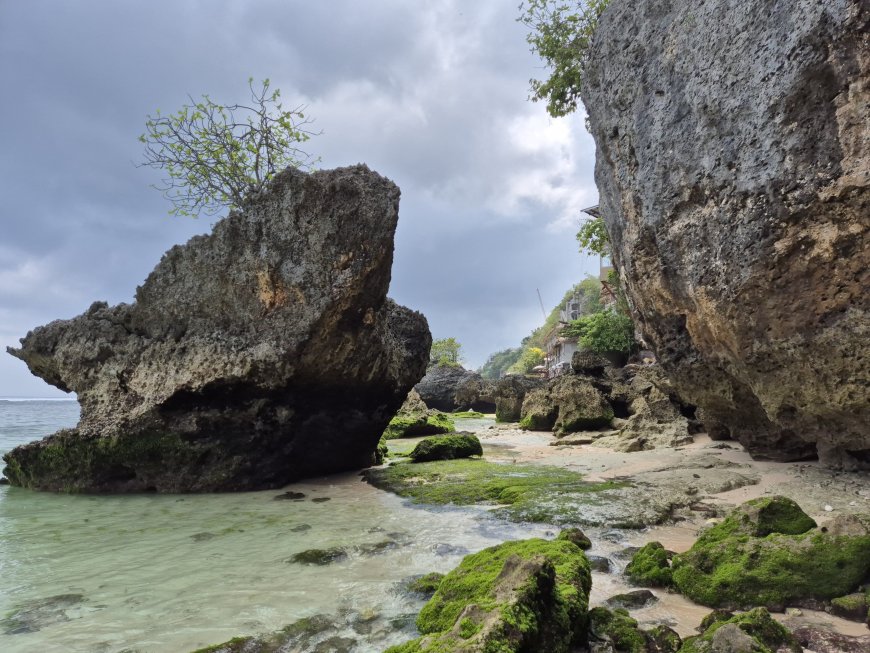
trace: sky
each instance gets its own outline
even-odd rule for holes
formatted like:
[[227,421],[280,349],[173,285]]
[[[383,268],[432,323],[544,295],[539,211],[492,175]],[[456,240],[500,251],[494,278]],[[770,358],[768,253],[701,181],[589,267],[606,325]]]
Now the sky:
[[4,352],[34,327],[81,314],[93,301],[128,302],[166,249],[210,228],[220,216],[192,218],[168,216],[169,204],[151,185],[160,182],[160,172],[136,166],[142,159],[141,135],[147,113],[176,111],[191,96],[204,94],[228,104],[247,99],[247,79],[270,79],[287,106],[304,105],[321,133],[305,145],[325,169],[362,162],[397,183],[402,192],[390,297],[426,315],[434,338],[456,337],[462,345],[466,367],[477,368],[495,351],[515,346],[543,320],[537,289],[548,312],[574,283],[597,270],[598,262],[578,252],[575,237],[583,208],[598,203],[593,177],[594,145],[580,114],[558,119],[549,118],[542,104],[528,101],[528,79],[546,74],[525,41],[526,29],[516,21],[518,0],[332,0],[325,2],[286,0],[80,0],[0,0],[0,197],[0,396],[63,397],[63,393],[31,375],[24,364]]

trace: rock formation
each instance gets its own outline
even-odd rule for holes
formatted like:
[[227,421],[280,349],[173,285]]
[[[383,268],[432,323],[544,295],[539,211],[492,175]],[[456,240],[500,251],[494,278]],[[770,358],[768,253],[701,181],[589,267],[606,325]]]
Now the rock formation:
[[538,378],[531,378],[519,375],[508,375],[498,380],[495,384],[494,392],[496,407],[496,421],[505,422],[519,421],[521,417],[521,411],[526,394],[531,391],[546,385],[546,380]]
[[26,362],[33,373],[61,389],[77,393],[83,413],[77,427],[7,453],[5,474],[13,484],[44,489],[82,491],[209,491],[277,487],[301,477],[368,466],[383,430],[425,370],[431,338],[424,317],[387,299],[400,192],[392,182],[362,166],[306,174],[289,169],[277,175],[266,191],[250,199],[246,207],[218,222],[211,233],[170,249],[136,293],[135,303],[111,307],[97,302],[81,316],[35,329],[10,353]]
[[641,329],[683,397],[701,408],[706,426],[718,435],[736,438],[756,457],[793,461],[818,454],[824,462],[853,468],[870,465],[870,291],[870,14],[866,0],[767,2],[640,0],[612,2],[600,20],[586,70],[583,96],[597,148],[596,177],[613,253]]
[[495,402],[492,396],[492,384],[474,372],[457,365],[433,365],[427,371],[425,377],[414,387],[429,408],[447,412],[462,410],[477,410],[483,412],[494,412]]

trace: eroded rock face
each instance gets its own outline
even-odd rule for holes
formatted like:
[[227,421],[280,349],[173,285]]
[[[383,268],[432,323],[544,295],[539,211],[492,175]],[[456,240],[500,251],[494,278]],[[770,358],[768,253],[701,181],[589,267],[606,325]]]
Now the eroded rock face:
[[215,225],[213,232],[170,249],[137,292],[135,302],[112,307],[97,302],[82,316],[34,329],[11,354],[25,361],[33,373],[59,388],[77,393],[83,411],[79,426],[7,453],[5,474],[14,484],[43,489],[85,491],[207,491],[276,487],[302,477],[368,466],[383,429],[425,370],[431,338],[424,316],[387,300],[400,191],[392,182],[362,166],[306,174],[290,169],[279,174],[267,190]]
[[478,410],[482,412],[493,412],[495,404],[492,394],[492,384],[474,372],[457,365],[433,365],[426,372],[425,377],[414,387],[429,408],[447,412],[459,410]]
[[764,2],[641,0],[612,2],[600,21],[584,84],[584,101],[597,147],[596,178],[616,260],[641,327],[683,397],[702,408],[704,423],[721,437],[725,431],[759,457],[790,461],[815,455],[832,464],[853,467],[870,464],[870,358],[870,146],[870,13],[865,0]]

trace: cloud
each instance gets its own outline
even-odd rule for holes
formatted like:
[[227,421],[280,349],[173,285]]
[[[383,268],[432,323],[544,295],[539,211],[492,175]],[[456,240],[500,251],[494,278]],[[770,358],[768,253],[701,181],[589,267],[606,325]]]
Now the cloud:
[[[426,313],[436,337],[455,336],[464,344],[469,364],[480,365],[491,351],[517,345],[541,320],[536,291],[539,287],[549,308],[567,288],[598,264],[577,254],[574,238],[581,208],[597,201],[592,177],[593,145],[578,116],[555,120],[526,98],[528,78],[540,75],[539,63],[528,51],[514,3],[503,0],[408,2],[401,0],[311,2],[272,0],[241,2],[203,0],[139,3],[93,0],[86,3],[0,3],[0,83],[8,100],[0,106],[0,118],[7,127],[0,167],[0,314],[0,345],[14,344],[30,327],[82,312],[93,300],[127,301],[167,248],[209,228],[213,219],[183,220],[167,217],[167,203],[148,185],[160,180],[156,172],[136,167],[145,115],[159,108],[170,112],[185,102],[188,93],[231,102],[244,97],[247,77],[270,78],[288,105],[303,102],[323,133],[307,143],[326,168],[363,162],[400,184],[402,197],[391,293],[403,303]],[[23,365],[11,360],[0,364],[0,395],[36,392]]]

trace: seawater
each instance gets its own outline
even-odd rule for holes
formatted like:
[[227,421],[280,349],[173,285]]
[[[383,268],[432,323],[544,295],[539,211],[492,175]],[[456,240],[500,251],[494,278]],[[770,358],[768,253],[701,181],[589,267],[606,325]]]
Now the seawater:
[[[0,486],[0,651],[5,653],[134,652],[185,652],[243,635],[273,632],[305,616],[328,614],[355,643],[346,650],[353,653],[377,652],[413,637],[413,618],[423,602],[400,590],[408,576],[452,569],[466,554],[509,539],[545,535],[546,527],[510,524],[491,518],[483,508],[426,510],[363,483],[358,474],[341,474],[294,484],[286,489],[306,494],[303,500],[275,500],[282,490],[231,494],[102,496],[53,494]],[[79,417],[75,401],[0,401],[0,453],[64,427],[73,426]],[[287,561],[294,554],[310,548],[344,547],[348,558],[325,566],[302,565]]]

